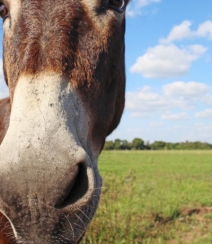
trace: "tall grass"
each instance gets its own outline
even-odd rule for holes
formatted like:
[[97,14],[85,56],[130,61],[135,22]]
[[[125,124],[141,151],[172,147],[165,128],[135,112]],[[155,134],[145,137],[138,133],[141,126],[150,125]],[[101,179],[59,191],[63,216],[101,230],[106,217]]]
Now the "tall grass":
[[185,151],[179,152],[160,152],[114,151],[112,152],[103,152],[99,161],[99,168],[104,180],[100,205],[94,220],[91,224],[83,242],[85,244],[130,243],[169,243],[173,244],[182,243],[212,243],[212,236],[211,231],[206,231],[212,228],[212,210],[208,207],[212,206],[212,152]]

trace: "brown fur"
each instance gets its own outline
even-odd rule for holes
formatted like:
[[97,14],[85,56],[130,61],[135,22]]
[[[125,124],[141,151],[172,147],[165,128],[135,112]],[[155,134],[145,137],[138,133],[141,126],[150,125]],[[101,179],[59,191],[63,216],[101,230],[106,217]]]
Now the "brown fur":
[[[82,101],[84,107],[88,113],[90,120],[88,141],[93,143],[96,152],[100,153],[105,141],[106,136],[110,134],[116,127],[120,120],[124,106],[125,79],[124,46],[125,20],[121,14],[109,12],[105,7],[102,0],[96,1],[98,6],[92,10],[95,17],[100,21],[101,19],[111,15],[106,27],[98,28],[83,0],[59,0],[55,2],[54,0],[21,0],[21,11],[19,16],[13,29],[13,33],[12,37],[4,38],[4,70],[5,78],[10,90],[10,99],[5,99],[0,102],[0,144],[5,135],[9,124],[10,102],[12,108],[13,98],[18,80],[21,75],[36,75],[40,73],[51,72],[59,74],[70,82]],[[0,184],[7,182],[7,190],[0,194],[1,201],[1,194],[7,199],[8,191],[15,192],[8,201],[13,204],[12,208],[6,208],[15,217],[18,211],[19,216],[14,218],[14,225],[19,225],[25,228],[18,218],[25,219],[27,222],[30,214],[26,213],[26,207],[23,203],[22,196],[11,182],[6,178],[1,177]],[[81,216],[85,224],[89,223],[87,215],[92,217],[97,206],[98,196],[94,196],[96,201],[92,200],[90,206],[84,206],[85,216]],[[64,237],[61,241],[57,238],[57,243],[75,243],[79,239],[74,240],[74,237],[68,240]],[[57,235],[67,222],[63,218],[55,228],[59,229]],[[49,236],[45,235],[46,228],[42,228],[42,235],[48,240],[44,244],[54,243],[49,241]],[[29,233],[19,229],[23,238],[30,238]],[[6,240],[6,234],[4,231],[0,233],[0,244],[2,240]],[[78,221],[75,216],[69,215],[70,219],[74,222]],[[52,215],[49,227],[53,220],[60,217]],[[48,226],[46,219],[39,222],[40,226],[44,220],[46,226]],[[45,202],[42,202],[42,209],[46,208]],[[94,212],[89,215],[90,208]],[[3,223],[7,221],[4,217]],[[0,230],[4,228],[0,225]]]
[[12,238],[9,237],[11,237],[13,232],[10,225],[9,221],[0,213],[0,244],[12,244],[13,242],[12,243]]

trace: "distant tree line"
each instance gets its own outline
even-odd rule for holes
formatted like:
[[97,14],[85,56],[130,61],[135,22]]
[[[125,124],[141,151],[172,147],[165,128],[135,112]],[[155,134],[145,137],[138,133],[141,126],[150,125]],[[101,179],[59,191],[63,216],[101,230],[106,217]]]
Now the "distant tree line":
[[160,141],[156,141],[152,143],[146,142],[140,138],[135,138],[130,142],[126,140],[115,139],[114,141],[106,141],[104,146],[104,150],[198,150],[208,150],[212,149],[212,144],[208,144],[210,143],[195,141],[197,142],[188,142],[190,141],[175,143]]

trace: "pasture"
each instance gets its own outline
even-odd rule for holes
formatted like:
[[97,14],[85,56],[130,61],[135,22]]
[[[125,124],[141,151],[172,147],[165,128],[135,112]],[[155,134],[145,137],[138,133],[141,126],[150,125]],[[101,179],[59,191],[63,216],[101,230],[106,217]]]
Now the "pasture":
[[212,151],[103,151],[99,160],[99,169],[104,181],[103,186],[101,199],[98,211],[88,230],[83,242],[83,244],[120,244],[124,243],[129,244],[134,244],[138,243],[147,244],[184,244],[188,243],[195,244],[212,244]]

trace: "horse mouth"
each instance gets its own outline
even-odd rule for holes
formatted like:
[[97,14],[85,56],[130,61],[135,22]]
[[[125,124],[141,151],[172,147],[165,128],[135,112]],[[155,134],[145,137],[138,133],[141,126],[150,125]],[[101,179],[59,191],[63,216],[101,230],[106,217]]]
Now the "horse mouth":
[[[0,221],[0,243],[2,243],[1,234],[2,229],[5,238],[9,234],[9,241],[3,244],[10,243],[41,244],[74,244],[79,243],[86,230],[87,226],[93,217],[98,204],[101,186],[101,182],[96,180],[98,173],[97,169],[89,167],[87,162],[80,161],[79,163],[70,167],[70,171],[61,177],[61,180],[57,186],[53,185],[52,196],[48,194],[50,188],[45,189],[45,184],[36,189],[37,194],[33,194],[32,191],[27,191],[23,196],[15,190],[11,192],[10,197],[8,194],[4,195],[5,199],[0,199],[0,208],[4,217],[6,225],[10,226],[9,233],[1,223],[1,218]],[[8,179],[5,183],[9,189],[14,189],[14,184]],[[20,190],[23,186],[23,185],[18,185]],[[47,194],[41,194],[43,190]],[[63,181],[64,185],[61,184]],[[25,174],[27,174],[25,169]]]

